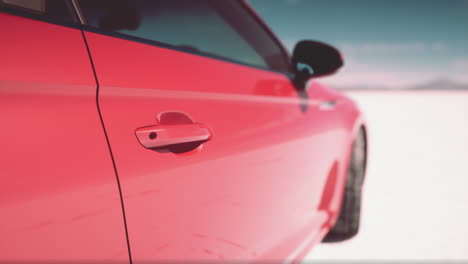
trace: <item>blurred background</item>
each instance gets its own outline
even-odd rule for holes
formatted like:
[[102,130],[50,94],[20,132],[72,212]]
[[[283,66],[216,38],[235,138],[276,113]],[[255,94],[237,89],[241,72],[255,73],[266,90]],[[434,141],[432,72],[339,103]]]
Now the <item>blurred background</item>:
[[326,42],[341,50],[345,58],[345,67],[335,75],[316,80],[345,92],[357,101],[366,115],[369,123],[370,149],[369,164],[365,187],[362,213],[363,217],[360,233],[351,241],[335,244],[323,244],[313,249],[306,260],[351,260],[409,260],[468,261],[468,0],[414,0],[410,1],[356,0],[247,0],[280,38],[290,52],[299,40],[310,39]]

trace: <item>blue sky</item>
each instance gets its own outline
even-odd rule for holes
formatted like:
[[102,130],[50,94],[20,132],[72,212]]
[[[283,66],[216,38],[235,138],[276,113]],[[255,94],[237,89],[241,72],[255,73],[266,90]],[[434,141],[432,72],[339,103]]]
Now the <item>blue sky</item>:
[[440,79],[447,79],[468,84],[468,0],[394,0],[390,1],[380,0],[248,0],[251,4],[279,37],[288,49],[292,50],[296,42],[302,39],[311,39],[323,41],[338,47],[344,54],[346,61],[346,67],[335,76],[325,78],[326,82],[342,86],[349,86],[365,84],[392,87],[404,87]]

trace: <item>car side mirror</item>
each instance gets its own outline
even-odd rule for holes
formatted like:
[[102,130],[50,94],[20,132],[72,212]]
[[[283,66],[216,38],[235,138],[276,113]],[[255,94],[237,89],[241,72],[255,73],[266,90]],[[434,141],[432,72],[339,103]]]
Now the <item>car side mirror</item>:
[[297,43],[294,49],[292,59],[292,65],[294,73],[294,82],[299,86],[303,88],[306,82],[311,78],[334,74],[344,63],[341,54],[337,49],[327,44],[316,41],[304,40]]

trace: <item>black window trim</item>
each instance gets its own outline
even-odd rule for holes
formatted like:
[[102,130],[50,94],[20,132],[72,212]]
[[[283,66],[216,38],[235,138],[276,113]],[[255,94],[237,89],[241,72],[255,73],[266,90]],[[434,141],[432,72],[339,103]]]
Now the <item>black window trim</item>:
[[[259,17],[253,10],[253,8],[244,0],[238,0],[249,15],[253,17],[254,19],[280,49],[282,55],[288,66],[288,71],[286,72],[276,70],[266,67],[259,66],[246,63],[236,60],[213,54],[200,51],[194,51],[185,49],[169,44],[153,40],[151,40],[122,33],[108,31],[97,28],[90,25],[86,22],[82,24],[82,30],[85,31],[108,36],[122,39],[150,45],[158,47],[165,48],[198,56],[205,57],[253,68],[281,74],[292,80],[294,76],[290,62],[290,58],[289,54],[280,41]],[[85,18],[84,14],[79,5],[79,1],[72,0],[75,8],[75,11],[80,18]]]
[[70,0],[72,5],[74,9],[74,11],[81,25],[86,25],[87,23],[86,17],[85,17],[83,12],[78,3],[77,0]]
[[[53,18],[45,17],[45,16],[17,8],[0,5],[0,12],[1,12],[49,23],[81,30],[98,34],[131,41],[154,46],[200,56],[227,62],[252,68],[280,74],[284,75],[291,80],[295,77],[291,69],[287,72],[280,71],[265,67],[245,63],[232,59],[212,54],[199,51],[193,51],[185,49],[165,43],[133,36],[121,33],[105,31],[91,26],[83,20],[84,16],[77,1],[73,0],[64,0],[70,8],[74,23],[66,22]],[[245,9],[266,32],[280,49],[283,56],[287,62],[290,69],[290,56],[280,41],[273,33],[265,23],[254,11],[245,0],[239,0]]]
[[269,68],[250,64],[242,62],[232,59],[210,53],[208,53],[201,51],[194,51],[186,49],[173,45],[148,39],[125,34],[116,32],[107,31],[91,26],[87,25],[83,25],[82,28],[83,31],[90,32],[98,34],[135,42],[172,50],[199,56],[209,58],[240,65],[271,72],[283,74],[289,77],[287,73]]
[[250,16],[254,18],[254,19],[273,41],[279,47],[283,57],[283,59],[285,59],[289,69],[287,73],[292,73],[291,58],[288,51],[287,50],[284,46],[283,44],[266,23],[258,14],[254,9],[247,1],[248,0],[239,0],[243,6],[246,11],[248,12]]
[[68,7],[72,18],[73,22],[68,22],[60,20],[55,18],[47,17],[39,13],[24,8],[4,5],[0,5],[0,12],[22,17],[36,20],[53,24],[78,29],[82,28],[79,22],[76,11],[71,2],[71,0],[64,0]]

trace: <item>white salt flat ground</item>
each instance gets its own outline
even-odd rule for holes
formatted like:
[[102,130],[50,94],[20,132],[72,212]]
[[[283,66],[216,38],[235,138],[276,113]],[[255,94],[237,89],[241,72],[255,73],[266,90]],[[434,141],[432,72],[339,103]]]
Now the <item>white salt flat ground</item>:
[[468,92],[431,92],[352,92],[348,94],[357,101],[367,116],[369,126],[370,146],[369,164],[363,201],[361,231],[353,240],[337,244],[322,244],[315,247],[306,258],[305,262],[370,260],[447,260],[468,262]]

